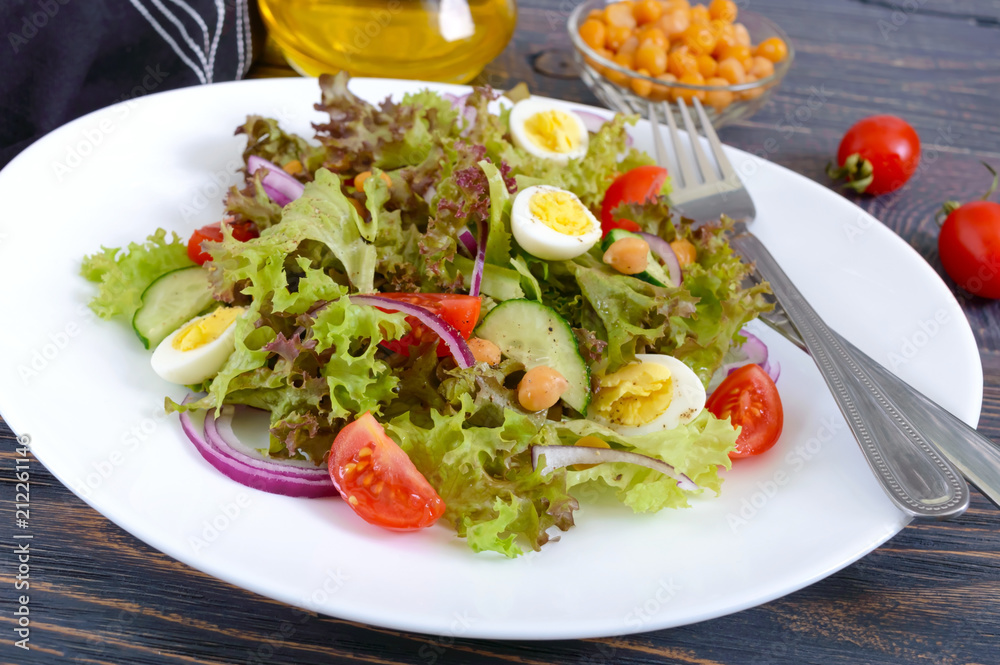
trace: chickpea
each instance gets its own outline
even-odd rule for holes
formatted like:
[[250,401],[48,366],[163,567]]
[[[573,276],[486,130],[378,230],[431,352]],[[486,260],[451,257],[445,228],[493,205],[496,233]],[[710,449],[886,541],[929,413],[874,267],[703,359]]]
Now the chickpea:
[[716,43],[716,39],[712,32],[707,26],[700,24],[692,24],[684,33],[682,37],[683,43],[687,45],[692,53],[696,55],[713,53]]
[[635,6],[633,10],[633,15],[639,25],[641,25],[653,22],[660,18],[663,11],[663,6],[656,0],[640,0]]
[[617,55],[625,55],[632,56],[633,60],[633,67],[635,56],[639,46],[639,38],[635,35],[631,35],[621,46],[618,50]]
[[717,72],[717,76],[726,79],[729,83],[734,85],[746,82],[746,71],[742,64],[737,60],[732,58],[720,60]]
[[699,23],[704,25],[708,25],[712,19],[708,7],[701,5],[696,5],[691,8],[690,12],[691,22],[694,23]]
[[603,22],[593,19],[589,19],[581,25],[579,32],[581,37],[586,44],[594,49],[604,48],[606,36],[606,27]]
[[645,25],[637,34],[640,44],[640,48],[643,44],[650,43],[655,45],[661,50],[665,52],[669,44],[667,37],[663,31],[655,25]]
[[[364,171],[356,176],[353,183],[355,188],[360,191],[363,191],[365,182],[372,175],[371,171]],[[386,185],[391,187],[392,182],[390,177],[386,173],[382,172],[379,175]]]
[[635,58],[635,63],[637,67],[647,70],[653,76],[658,76],[666,71],[668,58],[666,52],[652,41],[644,41],[637,51]]
[[[635,77],[630,80],[630,86],[634,93],[641,97],[648,98],[652,95],[651,94],[653,83],[641,78]],[[645,69],[641,68],[636,71],[637,75],[644,77],[650,77],[650,72]]]
[[302,173],[303,169],[302,163],[298,159],[292,160],[282,166],[283,170],[287,173],[294,175],[300,173]]
[[618,240],[611,244],[603,256],[604,262],[622,274],[631,275],[643,272],[647,267],[649,248],[648,243],[640,237],[630,236]]
[[686,239],[681,238],[669,243],[676,256],[679,264],[682,269],[690,265],[696,261],[697,253],[696,247],[691,242]]
[[501,357],[501,352],[498,346],[491,341],[486,339],[473,337],[468,340],[468,345],[477,363],[484,362],[492,366],[499,364]]
[[[713,54],[718,58],[721,58],[721,54],[724,49],[736,45],[735,27],[731,24],[725,23],[715,32],[717,40],[716,48]],[[714,20],[712,26],[715,27],[716,23]]]
[[587,19],[589,20],[593,19],[601,22],[606,24],[606,19],[604,10],[592,9],[588,14]]
[[[588,435],[581,438],[573,445],[583,447],[605,449],[610,449],[611,447],[607,442],[592,435]],[[596,464],[575,464],[570,467],[572,470],[579,471],[587,470],[596,466]]]
[[681,36],[690,27],[690,16],[688,10],[674,10],[662,15],[657,24],[667,37],[672,40]]
[[698,65],[696,57],[688,51],[687,46],[682,46],[677,50],[672,52],[668,57],[668,71],[679,78],[698,71]]
[[673,88],[671,84],[677,82],[677,77],[669,72],[655,78],[668,84],[669,85],[653,85],[652,96],[654,101],[658,101],[673,100]]
[[709,55],[703,55],[705,54],[697,56],[697,60],[698,70],[701,75],[707,79],[714,77],[717,71],[718,65],[717,61]]
[[556,404],[569,386],[568,381],[557,371],[547,366],[542,365],[532,368],[526,372],[518,385],[517,392],[519,404],[525,409],[534,412],[550,408]]
[[631,35],[632,29],[625,26],[609,25],[605,32],[605,45],[609,50],[617,51],[628,39]]
[[[734,93],[727,90],[719,90],[715,91],[706,91],[705,103],[720,112],[732,103],[734,99]],[[729,81],[720,77],[711,77],[706,80],[706,85],[715,86],[726,86],[730,85]]]
[[731,23],[735,22],[738,12],[738,6],[731,0],[712,0],[709,6],[709,12],[712,18],[722,20]]
[[750,48],[742,45],[734,45],[723,50],[719,55],[719,61],[731,58],[738,60],[747,70],[752,63],[753,56]]
[[617,64],[625,68],[631,69],[634,67],[635,61],[633,53],[620,51],[611,59]]
[[742,23],[736,23],[734,26],[734,31],[737,45],[738,44],[750,47],[751,43],[751,39],[747,29]]
[[[677,98],[681,99],[690,104],[694,97],[704,102],[706,93],[703,91],[688,90],[679,88],[676,94]],[[705,79],[699,72],[693,72],[680,77],[679,83],[688,85],[701,86],[705,85]]]
[[755,55],[766,58],[773,63],[777,63],[783,60],[788,55],[788,48],[784,41],[777,37],[773,37],[762,42],[757,46]]
[[[760,86],[743,91],[741,94],[742,99],[747,100],[751,100],[759,98],[764,92],[764,87]],[[748,74],[746,78],[746,83],[754,83],[759,79],[754,75]]]
[[628,28],[631,32],[636,26],[636,21],[633,15],[633,9],[631,3],[623,2],[619,2],[607,6],[604,10],[607,24],[610,26],[623,27]]
[[774,74],[774,64],[770,59],[760,56],[755,56],[753,59],[753,64],[748,73],[760,79],[768,77]]

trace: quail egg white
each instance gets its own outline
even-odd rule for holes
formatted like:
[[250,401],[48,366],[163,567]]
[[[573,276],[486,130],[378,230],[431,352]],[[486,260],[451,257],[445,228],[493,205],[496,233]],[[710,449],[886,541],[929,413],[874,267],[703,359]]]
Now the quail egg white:
[[590,407],[592,414],[623,435],[642,435],[675,428],[693,421],[703,409],[706,402],[706,391],[701,381],[693,371],[681,361],[669,355],[653,354],[636,354],[637,362],[629,364],[615,372],[598,377],[599,385]]
[[585,253],[600,240],[602,233],[600,223],[576,195],[571,192],[547,185],[537,185],[525,189],[517,194],[511,209],[511,226],[513,234],[519,245],[527,252],[539,258],[549,260],[567,260]]
[[560,164],[565,164],[571,159],[581,159],[587,154],[589,139],[588,131],[583,121],[578,115],[551,102],[532,97],[520,101],[511,108],[509,119],[510,131],[515,145],[537,157],[552,160]]

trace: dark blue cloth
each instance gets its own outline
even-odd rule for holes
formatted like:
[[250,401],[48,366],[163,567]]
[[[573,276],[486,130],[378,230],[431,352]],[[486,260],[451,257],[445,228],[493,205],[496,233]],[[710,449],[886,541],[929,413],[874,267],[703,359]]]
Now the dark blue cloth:
[[251,38],[251,24],[259,25],[246,0],[0,0],[0,168],[41,136],[79,116],[120,101],[168,89],[242,78],[249,68],[254,44],[263,40]]

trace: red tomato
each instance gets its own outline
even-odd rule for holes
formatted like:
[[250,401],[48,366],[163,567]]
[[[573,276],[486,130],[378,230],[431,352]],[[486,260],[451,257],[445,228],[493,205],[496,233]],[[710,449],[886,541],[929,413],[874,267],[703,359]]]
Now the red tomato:
[[399,446],[387,436],[383,427],[367,412],[342,429],[333,442],[328,460],[328,468],[334,485],[351,508],[364,520],[374,525],[393,529],[413,530],[430,526],[445,512],[445,503]]
[[[223,240],[223,234],[220,222],[207,225],[193,232],[187,247],[187,252],[190,259],[199,266],[212,259],[210,255],[202,249],[202,241],[209,241],[217,242]],[[260,236],[256,226],[253,222],[242,222],[240,223],[230,224],[234,238],[242,242]]]
[[640,166],[618,176],[605,193],[601,209],[602,231],[606,234],[614,228],[620,228],[634,232],[640,230],[639,226],[633,221],[625,219],[615,219],[612,213],[618,206],[624,203],[643,203],[659,194],[667,177],[668,173],[666,169],[658,166]]
[[966,203],[949,213],[940,231],[938,242],[940,258],[946,271],[958,285],[973,295],[1000,300],[1000,203],[981,200]]
[[[456,294],[398,293],[379,293],[380,296],[406,302],[420,306],[435,314],[453,327],[466,339],[470,337],[478,321],[482,299],[478,297]],[[418,346],[424,342],[437,337],[435,333],[424,326],[417,318],[409,316],[406,319],[411,329],[402,339],[382,342],[382,346],[397,353],[408,355],[410,346]],[[437,348],[438,357],[443,357],[451,354],[444,342],[440,341]]]
[[828,174],[833,178],[847,177],[849,186],[858,192],[878,195],[894,191],[904,185],[917,169],[920,157],[920,141],[916,131],[905,121],[892,115],[878,115],[863,119],[851,127],[844,136],[838,149],[837,162],[840,168],[828,167]]
[[719,419],[730,418],[733,426],[742,428],[736,442],[736,449],[729,454],[732,460],[759,454],[771,448],[777,442],[783,427],[783,412],[780,397],[773,381],[759,365],[749,364],[738,369],[728,376],[709,398],[705,407]]

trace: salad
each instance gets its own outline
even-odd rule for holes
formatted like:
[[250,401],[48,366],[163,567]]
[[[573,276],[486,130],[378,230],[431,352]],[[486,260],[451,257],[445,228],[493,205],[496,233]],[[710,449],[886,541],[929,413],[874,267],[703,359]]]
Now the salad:
[[[482,87],[460,98],[424,91],[373,105],[350,93],[347,74],[320,77],[320,109],[330,121],[315,125],[315,141],[287,132],[273,119],[250,115],[236,133],[246,135],[246,185],[227,192],[225,219],[182,238],[161,229],[125,248],[105,248],[83,259],[82,274],[98,286],[90,307],[101,317],[130,323],[161,379],[191,388],[187,400],[165,402],[206,460],[235,481],[266,491],[300,497],[341,496],[359,516],[373,524],[405,531],[445,521],[474,549],[515,556],[572,527],[583,489],[608,493],[636,512],[685,507],[693,495],[721,489],[720,466],[773,445],[781,429],[781,409],[762,344],[742,329],[768,306],[768,286],[745,279],[751,273],[725,242],[730,220],[699,226],[670,214],[668,174],[631,145],[626,129],[635,117],[605,119],[525,95],[513,104],[491,105],[497,95]],[[240,441],[232,426],[249,408],[269,412],[269,447],[260,451]]]

